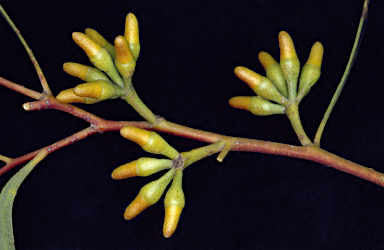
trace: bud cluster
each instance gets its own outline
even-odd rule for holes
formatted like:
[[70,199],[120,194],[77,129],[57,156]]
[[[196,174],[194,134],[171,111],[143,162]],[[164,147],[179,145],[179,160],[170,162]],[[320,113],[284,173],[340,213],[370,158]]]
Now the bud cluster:
[[138,26],[137,20],[134,14],[129,13],[126,18],[126,23],[124,35],[116,37],[113,45],[110,43],[94,29],[86,28],[85,33],[77,32],[72,33],[72,37],[75,42],[85,53],[94,67],[84,65],[70,62],[63,65],[64,71],[70,75],[80,78],[84,83],[73,88],[61,91],[57,97],[57,100],[64,103],[80,103],[91,104],[108,99],[113,99],[125,96],[132,88],[132,79],[140,49]]
[[112,172],[112,178],[118,180],[138,176],[146,177],[163,170],[168,170],[162,177],[142,187],[135,199],[128,205],[124,213],[124,219],[131,220],[144,210],[159,201],[168,185],[172,180],[172,184],[166,193],[164,201],[165,215],[163,229],[163,235],[167,238],[171,237],[176,230],[181,213],[185,205],[185,199],[182,184],[183,170],[187,167],[195,162],[220,151],[226,142],[220,141],[204,147],[197,148],[188,152],[184,152],[180,153],[166,142],[161,136],[156,133],[135,127],[129,126],[121,128],[120,133],[123,137],[136,143],[146,151],[155,154],[162,154],[170,159],[159,159],[143,157],[136,160],[120,166]]
[[259,53],[258,58],[266,72],[266,77],[262,76],[247,68],[240,66],[235,68],[235,75],[250,86],[257,96],[249,97],[240,96],[231,98],[228,102],[232,107],[247,110],[256,115],[263,116],[277,114],[282,114],[286,113],[286,107],[293,102],[300,102],[305,95],[309,92],[312,86],[316,83],[320,76],[320,71],[324,49],[320,42],[316,42],[312,47],[308,60],[302,69],[300,75],[300,63],[297,56],[293,42],[289,34],[282,30],[278,36],[280,51],[280,64],[268,53],[263,51]]

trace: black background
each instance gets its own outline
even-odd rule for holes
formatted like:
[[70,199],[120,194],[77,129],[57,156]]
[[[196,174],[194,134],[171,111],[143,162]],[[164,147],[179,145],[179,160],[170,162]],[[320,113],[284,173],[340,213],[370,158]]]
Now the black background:
[[[29,176],[19,190],[14,207],[14,227],[17,250],[33,249],[384,249],[383,229],[384,189],[371,183],[316,163],[284,157],[255,153],[233,152],[220,164],[212,156],[195,164],[185,171],[183,184],[186,202],[177,231],[170,240],[162,237],[163,199],[130,222],[123,219],[124,209],[134,198],[142,186],[162,175],[116,181],[109,178],[113,169],[122,164],[149,155],[135,144],[120,137],[116,131],[92,136],[49,155]],[[350,53],[360,17],[363,1],[281,1],[110,1],[53,1],[39,4],[35,1],[2,1],[3,6],[14,21],[34,52],[55,95],[82,82],[62,72],[62,63],[69,61],[89,64],[85,55],[71,39],[71,33],[91,26],[111,41],[123,32],[126,13],[132,12],[139,18],[141,51],[134,77],[134,85],[142,100],[156,113],[171,121],[192,127],[219,133],[298,145],[298,141],[285,116],[257,117],[228,105],[229,98],[239,95],[252,95],[252,91],[232,73],[239,64],[263,74],[263,69],[257,59],[257,53],[263,49],[279,59],[277,35],[283,29],[293,37],[300,61],[304,64],[313,43],[319,41],[324,44],[325,52],[321,78],[302,103],[300,109],[303,125],[310,138],[314,137],[317,127],[343,72]],[[382,113],[383,77],[383,21],[384,4],[378,0],[373,0],[363,42],[351,75],[326,127],[322,141],[322,148],[384,173],[383,159],[384,119]],[[32,99],[0,86],[0,154],[16,157],[50,144],[88,126],[85,122],[62,112],[51,110],[27,112],[22,109],[22,104]],[[0,20],[0,76],[35,90],[41,91],[34,69],[20,43],[5,21]],[[106,119],[119,120],[143,120],[122,100],[112,100],[89,106],[77,105]],[[206,144],[163,134],[165,139],[180,151],[186,151]],[[1,188],[20,167],[0,177]]]

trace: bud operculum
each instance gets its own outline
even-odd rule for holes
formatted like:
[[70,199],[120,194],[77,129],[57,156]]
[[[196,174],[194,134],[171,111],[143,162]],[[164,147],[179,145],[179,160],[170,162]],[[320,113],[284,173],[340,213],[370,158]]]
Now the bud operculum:
[[182,188],[182,175],[183,177],[182,169],[177,169],[171,186],[167,192],[164,200],[165,212],[165,216],[163,228],[163,234],[166,239],[172,236],[176,230],[181,213],[185,205],[185,197]]

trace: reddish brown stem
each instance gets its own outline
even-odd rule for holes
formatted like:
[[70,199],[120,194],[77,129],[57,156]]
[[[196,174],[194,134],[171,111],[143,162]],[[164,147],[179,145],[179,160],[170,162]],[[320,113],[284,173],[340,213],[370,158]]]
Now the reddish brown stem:
[[[36,93],[42,96],[38,98],[32,97],[41,101],[27,103],[23,105],[26,110],[57,109],[68,113],[85,120],[92,126],[69,137],[44,148],[50,153],[60,148],[87,137],[97,132],[116,131],[125,126],[133,126],[155,131],[162,132],[209,143],[213,143],[219,140],[225,140],[230,146],[230,151],[241,151],[265,153],[309,160],[326,165],[369,181],[376,184],[384,187],[384,175],[373,170],[352,162],[330,153],[316,146],[295,146],[279,143],[244,138],[232,137],[190,128],[160,119],[158,123],[154,126],[146,122],[111,121],[105,120],[79,108],[69,104],[64,104],[59,102],[51,95],[40,94],[4,79],[0,77],[0,83],[7,83],[2,85],[8,87],[28,96],[32,93]],[[33,158],[41,149],[40,149],[26,155],[13,159],[0,169],[0,175],[6,172],[13,167]]]
[[49,154],[65,146],[72,144],[77,141],[85,138],[97,132],[94,128],[90,127],[87,128],[72,135],[66,138],[55,143],[37,150],[28,154],[21,156],[17,158],[14,158],[3,167],[0,170],[0,176],[8,171],[14,167],[27,161],[32,159],[35,155],[42,150],[46,150]]
[[43,96],[43,94],[37,92],[24,87],[24,86],[17,84],[0,77],[0,85],[2,85],[8,88],[25,95],[37,100],[41,99]]

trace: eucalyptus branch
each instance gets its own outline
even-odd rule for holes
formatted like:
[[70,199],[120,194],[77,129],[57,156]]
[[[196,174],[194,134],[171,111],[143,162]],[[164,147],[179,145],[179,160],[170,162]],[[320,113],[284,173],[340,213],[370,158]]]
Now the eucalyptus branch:
[[[48,96],[47,98],[36,102],[27,103],[22,106],[29,111],[47,109],[54,109],[62,111],[89,122],[91,126],[77,133],[62,140],[45,147],[49,153],[87,137],[97,132],[117,131],[126,126],[132,126],[144,129],[167,133],[182,137],[209,143],[214,143],[221,140],[226,141],[225,152],[234,151],[256,152],[277,155],[285,156],[313,161],[326,165],[369,181],[384,187],[383,174],[341,158],[315,146],[306,147],[294,146],[280,143],[244,138],[227,136],[191,128],[170,122],[162,118],[155,127],[146,122],[112,121],[105,120],[96,116],[73,105],[60,103],[53,96]],[[24,162],[33,158],[41,149],[20,157],[12,159],[4,167],[0,169],[0,175],[1,175],[14,167]],[[225,158],[220,154],[217,160],[221,161]],[[25,92],[28,93],[29,89],[25,89],[21,93]],[[9,82],[11,86],[17,84]]]
[[[136,176],[146,176],[168,168],[167,173],[157,180],[149,183],[142,188],[136,198],[126,209],[124,216],[128,221],[160,199],[168,184],[172,181],[172,185],[164,198],[165,216],[163,232],[165,238],[169,238],[175,230],[185,201],[182,185],[183,170],[188,166],[215,153],[219,153],[217,160],[222,162],[230,151],[256,152],[302,159],[320,163],[384,187],[384,174],[342,158],[320,148],[320,139],[326,123],[344,85],[356,57],[368,11],[368,0],[366,0],[353,49],[345,72],[320,125],[313,144],[306,134],[302,126],[299,114],[299,103],[308,93],[320,76],[320,71],[324,48],[318,41],[313,45],[308,60],[301,70],[292,39],[287,32],[283,31],[279,33],[280,63],[276,61],[266,52],[259,53],[259,59],[266,71],[266,78],[244,67],[236,67],[235,74],[250,86],[257,96],[250,97],[235,97],[230,100],[230,105],[236,108],[244,109],[261,116],[279,114],[286,114],[302,146],[297,146],[254,139],[228,136],[195,129],[173,123],[153,113],[139,98],[132,84],[132,77],[140,50],[137,18],[131,13],[127,15],[124,36],[118,36],[115,41],[115,46],[110,45],[96,30],[87,29],[85,33],[75,32],[71,35],[75,42],[84,50],[94,67],[73,63],[64,64],[64,71],[86,82],[63,91],[56,97],[52,95],[44,76],[32,52],[15,26],[0,5],[0,11],[20,39],[34,65],[44,90],[41,94],[0,77],[0,84],[6,87],[37,100],[23,104],[23,108],[27,111],[50,109],[66,112],[89,123],[88,127],[66,138],[15,159],[0,155],[0,160],[6,163],[0,170],[0,175],[26,161],[31,160],[6,186],[1,195],[7,199],[9,193],[15,195],[18,187],[33,167],[47,155],[61,148],[99,132],[119,131],[123,137],[136,143],[144,150],[153,154],[160,154],[170,159],[141,158],[118,167],[112,174],[112,178],[119,179]],[[76,102],[90,104],[120,97],[133,107],[148,122],[118,121],[105,120],[91,113],[70,104]],[[208,143],[209,145],[181,153],[170,145],[156,132],[161,132]],[[13,196],[6,202],[7,211],[12,211]],[[7,234],[6,228],[2,227],[0,238]],[[12,230],[9,217],[6,224]],[[8,189],[12,184],[17,189]]]

